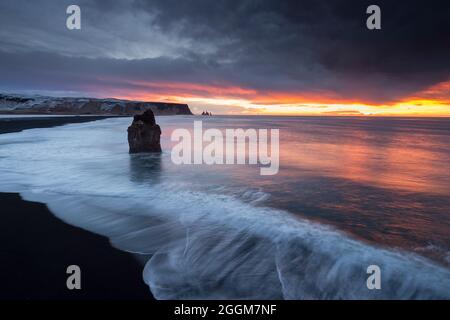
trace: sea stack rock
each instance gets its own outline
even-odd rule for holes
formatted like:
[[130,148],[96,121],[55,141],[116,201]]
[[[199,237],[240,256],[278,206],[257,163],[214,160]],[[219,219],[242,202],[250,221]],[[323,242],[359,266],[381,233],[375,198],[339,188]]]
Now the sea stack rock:
[[146,110],[143,114],[139,115],[135,115],[132,124],[128,127],[128,131],[129,153],[157,152],[162,152],[161,148],[160,141],[161,130],[158,124],[156,124],[154,115],[151,110]]

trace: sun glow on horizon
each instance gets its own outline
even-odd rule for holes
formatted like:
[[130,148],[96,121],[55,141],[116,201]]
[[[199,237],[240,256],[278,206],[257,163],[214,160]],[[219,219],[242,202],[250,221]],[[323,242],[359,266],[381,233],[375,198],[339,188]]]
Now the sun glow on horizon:
[[262,93],[255,90],[231,86],[178,83],[139,83],[139,90],[128,92],[117,92],[114,97],[120,99],[184,103],[189,104],[195,113],[205,109],[213,110],[217,114],[277,115],[365,116],[417,116],[440,117],[450,117],[450,81],[441,83],[396,102],[379,104],[356,101],[347,101],[340,97],[334,97],[330,94],[315,95],[311,93],[303,94],[297,94],[278,92],[272,93]]

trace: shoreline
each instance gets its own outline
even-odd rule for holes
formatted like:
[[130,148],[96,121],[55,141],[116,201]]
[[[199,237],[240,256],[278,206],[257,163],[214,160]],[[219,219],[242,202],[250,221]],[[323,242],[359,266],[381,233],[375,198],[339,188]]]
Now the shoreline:
[[9,133],[19,132],[27,129],[44,128],[59,126],[67,124],[88,122],[100,120],[119,116],[59,116],[55,117],[47,116],[37,116],[35,117],[31,116],[27,116],[21,117],[17,115],[11,115],[11,118],[6,117],[4,118],[0,118],[0,134]]
[[[144,267],[129,253],[121,251],[111,246],[108,239],[68,224],[55,217],[45,204],[23,200],[18,193],[0,193],[0,202],[2,206],[2,222],[0,226],[0,240],[2,244],[2,253],[0,257],[0,300],[128,300],[132,299],[145,300],[153,300],[150,289],[143,281],[142,273]],[[54,127],[66,124],[87,122],[108,118],[112,116],[67,116],[69,117],[4,118],[0,119],[0,134],[5,133],[19,132],[26,129]],[[66,286],[67,276],[66,270],[69,265],[78,265],[81,270],[81,290],[68,290]]]

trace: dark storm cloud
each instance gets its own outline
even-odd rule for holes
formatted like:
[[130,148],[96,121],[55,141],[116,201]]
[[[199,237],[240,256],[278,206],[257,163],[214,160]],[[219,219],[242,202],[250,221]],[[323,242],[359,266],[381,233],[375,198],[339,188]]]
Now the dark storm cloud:
[[[83,20],[82,30],[73,32],[65,29],[65,9],[70,2],[58,1],[11,2],[0,5],[1,24],[0,39],[2,52],[0,66],[2,73],[9,76],[0,78],[0,86],[4,88],[67,90],[88,91],[91,87],[140,89],[137,85],[124,80],[187,82],[204,84],[233,85],[263,91],[286,91],[296,93],[328,93],[337,97],[381,103],[398,99],[450,78],[450,3],[446,1],[304,1],[267,1],[203,0],[193,1],[163,0],[157,1],[81,1]],[[370,31],[365,28],[366,9],[369,4],[378,4],[382,10],[382,30]]]
[[[373,99],[388,98],[420,89],[434,83],[448,79],[450,68],[450,5],[448,1],[375,1],[382,9],[382,31],[368,31],[365,26],[365,10],[373,1],[209,1],[199,1],[194,4],[170,0],[158,2],[141,2],[142,6],[161,12],[157,16],[159,24],[168,30],[175,28],[182,21],[186,34],[196,39],[207,39],[212,42],[223,41],[217,58],[234,61],[237,70],[251,70],[250,74],[261,76],[282,74],[291,81],[292,89],[312,89],[316,88],[340,91],[358,96],[359,92]],[[281,81],[282,86],[290,85]],[[267,88],[261,83],[262,88]]]

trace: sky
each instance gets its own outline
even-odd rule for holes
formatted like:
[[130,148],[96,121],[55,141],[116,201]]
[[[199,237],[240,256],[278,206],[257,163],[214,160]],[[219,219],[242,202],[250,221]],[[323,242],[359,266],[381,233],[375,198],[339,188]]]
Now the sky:
[[[312,0],[260,0],[148,0],[92,0],[88,1],[44,0],[1,0],[0,8],[0,92],[36,94],[56,96],[76,96],[188,103],[195,114],[207,109],[217,114],[346,115],[367,115],[450,116],[450,1],[446,1]],[[366,26],[366,9],[371,3],[381,7],[381,30],[368,30]],[[69,30],[66,26],[66,9],[71,3],[81,7],[81,30]]]

